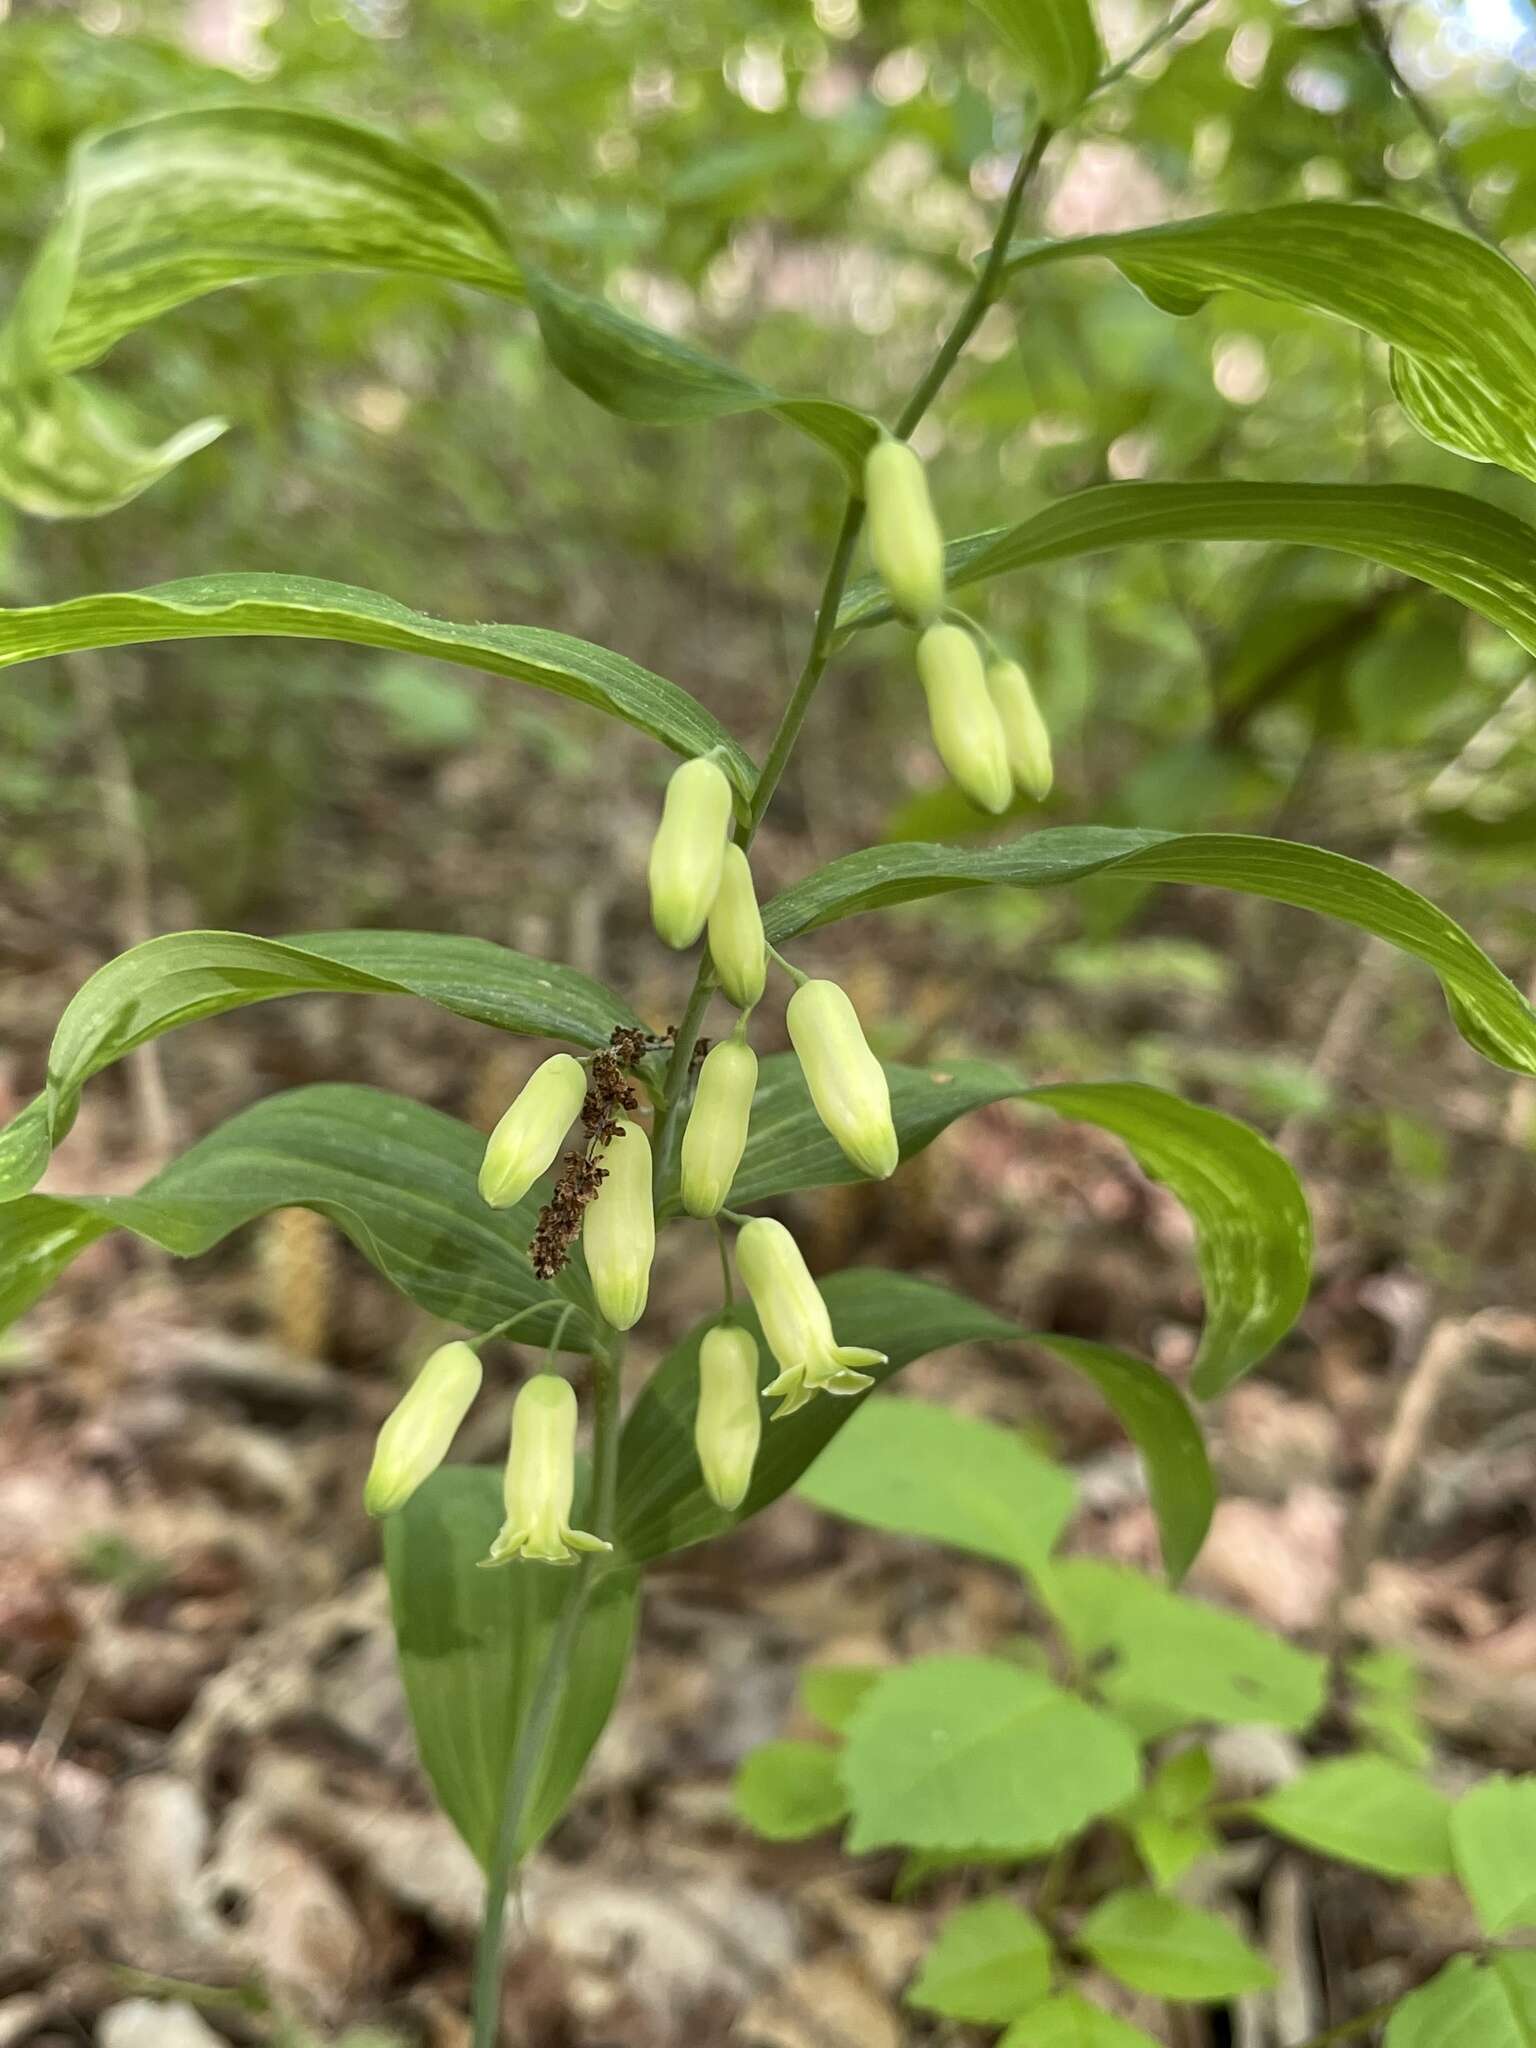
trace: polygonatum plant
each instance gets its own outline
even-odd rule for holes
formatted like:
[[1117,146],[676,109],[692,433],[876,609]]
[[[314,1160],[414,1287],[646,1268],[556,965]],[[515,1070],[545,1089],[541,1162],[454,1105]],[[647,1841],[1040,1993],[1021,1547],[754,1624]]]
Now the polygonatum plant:
[[[1170,315],[1234,287],[1351,324],[1391,348],[1395,394],[1415,428],[1461,454],[1536,476],[1536,294],[1514,265],[1467,234],[1378,205],[1323,201],[1045,245],[1019,236],[1028,193],[1046,151],[1090,97],[1119,88],[1188,10],[1109,66],[1087,0],[980,0],[1033,118],[991,236],[934,357],[890,422],[824,396],[777,390],[530,262],[498,209],[449,170],[397,141],[322,115],[259,102],[171,112],[87,139],[76,149],[61,210],[0,330],[0,493],[37,517],[88,517],[127,503],[222,430],[205,420],[154,443],[89,374],[121,338],[213,289],[336,271],[388,272],[469,287],[537,325],[551,370],[621,419],[666,426],[755,413],[793,429],[840,471],[846,495],[801,668],[761,764],[685,689],[618,652],[537,625],[453,624],[392,596],[294,574],[222,574],[0,612],[0,665],[134,643],[268,634],[426,655],[549,691],[628,724],[677,756],[647,876],[659,938],[698,957],[692,995],[672,1028],[655,1035],[622,994],[575,970],[473,938],[377,929],[274,938],[200,930],[154,938],[104,965],[67,1005],[51,1045],[43,1091],[0,1135],[0,1315],[18,1315],[93,1241],[116,1228],[188,1257],[273,1209],[302,1205],[326,1215],[409,1301],[464,1333],[432,1356],[381,1435],[367,1503],[381,1518],[399,1653],[423,1760],[443,1806],[487,1872],[474,1994],[476,2048],[495,2041],[504,1904],[519,1861],[566,1807],[623,1679],[648,1564],[740,1525],[797,1483],[861,1407],[912,1360],[957,1343],[1016,1344],[1030,1334],[979,1304],[915,1276],[853,1269],[813,1282],[790,1230],[762,1207],[803,1188],[888,1175],[968,1111],[1009,1098],[1109,1131],[1191,1214],[1207,1310],[1192,1388],[1209,1400],[1261,1361],[1292,1324],[1308,1292],[1311,1230],[1297,1177],[1272,1145],[1232,1118],[1138,1083],[1042,1084],[991,1060],[882,1066],[845,991],[789,958],[798,939],[836,921],[958,888],[1050,888],[1095,875],[1238,890],[1341,920],[1410,954],[1437,974],[1462,1038],[1505,1069],[1536,1074],[1536,1012],[1464,930],[1400,880],[1319,848],[1264,837],[1083,826],[1013,831],[989,844],[884,843],[831,860],[758,908],[751,849],[822,684],[854,637],[887,622],[945,768],[985,818],[1042,798],[1053,781],[1050,738],[1023,666],[954,600],[1000,575],[1129,543],[1267,541],[1345,550],[1448,593],[1536,652],[1536,532],[1465,493],[1381,485],[1214,481],[1106,485],[946,543],[911,439],[984,316],[1049,262],[1105,258]],[[403,996],[554,1047],[490,1139],[419,1103],[365,1086],[308,1086],[254,1103],[128,1196],[34,1191],[92,1076],[159,1035],[249,1004],[307,992]],[[1034,1344],[1096,1385],[1140,1451],[1172,1579],[1195,1557],[1212,1511],[1212,1475],[1191,1403],[1144,1358],[1046,1333]],[[626,1332],[646,1313],[656,1233],[680,1228],[722,1272],[722,1304],[669,1353],[623,1413],[619,1377]],[[479,1345],[507,1333],[548,1353],[516,1400],[506,1473],[441,1462],[480,1384]],[[1138,1797],[1138,1750],[1101,1715],[1093,1723],[1099,1802]],[[785,992],[791,1053],[757,1058],[752,1020]],[[901,1704],[915,1742],[952,1689],[944,1674]],[[983,1549],[1016,1541],[975,1508]],[[1041,1715],[1065,1713],[1020,1671]]]

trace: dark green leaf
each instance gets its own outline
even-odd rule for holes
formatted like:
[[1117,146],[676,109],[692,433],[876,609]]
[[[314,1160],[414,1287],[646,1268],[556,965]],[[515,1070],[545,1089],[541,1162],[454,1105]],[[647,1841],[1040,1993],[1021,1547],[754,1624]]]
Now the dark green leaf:
[[[1238,1121],[1138,1083],[1102,1083],[1030,1087],[1012,1070],[995,1062],[959,1060],[931,1068],[887,1065],[893,1115],[904,1159],[919,1152],[959,1117],[993,1102],[1015,1098],[1110,1131],[1127,1143],[1145,1173],[1169,1186],[1194,1218],[1208,1313],[1193,1382],[1202,1396],[1219,1393],[1266,1355],[1289,1329],[1306,1300],[1311,1271],[1311,1228],[1304,1195],[1291,1167],[1265,1139]],[[803,1188],[855,1181],[859,1176],[816,1116],[797,1057],[770,1056],[761,1063],[748,1144],[729,1199],[738,1208]],[[1090,1372],[1087,1353],[1068,1361]],[[678,1205],[674,1186],[666,1206]]]
[[1088,0],[974,0],[977,7],[1024,68],[1034,88],[1040,116],[1058,127],[1076,111],[1093,87],[1101,68],[1102,52]]
[[920,844],[883,845],[836,860],[772,900],[764,912],[765,929],[775,943],[853,914],[959,888],[999,884],[1045,888],[1099,874],[1134,880],[1192,883],[1255,894],[1327,915],[1381,937],[1435,970],[1461,1035],[1483,1056],[1516,1072],[1536,1073],[1536,1010],[1462,929],[1414,890],[1371,867],[1325,850],[1282,840],[1232,834],[1170,834],[1150,830],[1069,827],[1045,830],[996,848],[972,849]]
[[720,724],[680,687],[609,650],[549,629],[515,626],[465,626],[432,618],[374,592],[303,577],[261,574],[208,576],[128,593],[87,597],[50,605],[0,612],[0,667],[76,650],[167,640],[260,635],[336,641],[432,656],[470,668],[518,679],[618,717],[685,757],[719,750],[722,765],[742,797],[749,796],[756,776],[752,764]]
[[877,420],[830,400],[789,398],[662,332],[630,318],[606,302],[581,295],[540,274],[530,273],[528,287],[546,350],[557,369],[590,398],[620,418],[666,425],[705,420],[756,410],[769,410],[823,445],[841,463],[851,483],[860,484],[865,455],[882,432]]
[[734,1792],[737,1808],[756,1831],[770,1840],[800,1840],[820,1833],[836,1825],[848,1812],[848,1801],[837,1774],[837,1752],[822,1744],[796,1741],[775,1741],[761,1746],[746,1759],[735,1778]]
[[1445,1874],[1451,1870],[1450,1801],[1420,1774],[1382,1756],[1364,1755],[1321,1762],[1253,1804],[1252,1812],[1276,1832],[1322,1854],[1394,1877]]
[[52,1041],[43,1111],[33,1104],[0,1134],[0,1202],[35,1186],[54,1144],[70,1129],[84,1083],[133,1049],[171,1030],[251,1004],[300,993],[414,995],[461,1016],[519,1034],[563,1039],[591,1049],[606,1045],[614,1028],[639,1022],[618,997],[578,971],[520,954],[488,941],[442,934],[356,930],[277,941],[237,933],[187,932],[155,938],[113,959],[87,981],[65,1009]]
[[[1461,492],[1408,486],[1359,486],[1240,481],[1200,483],[1123,483],[1100,486],[1059,501],[1020,523],[956,540],[946,550],[948,580],[955,589],[1024,567],[1148,541],[1266,541],[1329,548],[1395,569],[1434,587],[1508,631],[1529,652],[1536,650],[1536,534],[1524,521]],[[884,591],[870,578],[851,588],[838,620],[843,629],[876,623],[892,616]]]
[[1012,270],[1078,255],[1105,255],[1161,309],[1178,315],[1196,311],[1216,292],[1231,287],[1347,320],[1392,345],[1393,388],[1416,425],[1431,439],[1455,451],[1536,477],[1536,290],[1521,271],[1492,246],[1421,215],[1373,203],[1321,200],[1211,216],[1123,234],[1098,235],[1021,250],[1009,265]]
[[[442,1806],[482,1865],[490,1861],[514,1752],[563,1610],[581,1580],[577,1569],[523,1562],[495,1571],[478,1569],[502,1521],[500,1474],[492,1469],[459,1465],[441,1468],[384,1527],[384,1547],[399,1661],[421,1758]],[[636,1624],[638,1574],[605,1572],[596,1580],[576,1636],[569,1677],[518,1846],[521,1853],[535,1846],[559,1817],[611,1710],[626,1668]]]
[[960,1907],[944,1921],[906,1997],[906,2003],[956,2020],[1001,2025],[1037,2005],[1051,1987],[1052,1945],[1037,1919],[1003,1897],[992,1897]]
[[918,1660],[883,1677],[860,1705],[850,1724],[841,1770],[854,1812],[848,1845],[854,1853],[895,1844],[942,1850],[998,1849],[1032,1855],[1050,1848],[1130,1797],[1138,1781],[1140,1760],[1124,1727],[1036,1673],[987,1657],[937,1656]]
[[535,1280],[526,1253],[543,1190],[535,1190],[517,1207],[493,1212],[480,1200],[475,1181],[485,1140],[466,1125],[410,1100],[364,1087],[319,1085],[270,1098],[228,1121],[130,1196],[28,1196],[0,1207],[0,1326],[29,1306],[81,1250],[114,1228],[124,1228],[180,1257],[199,1255],[257,1216],[285,1207],[308,1207],[332,1219],[390,1283],[431,1314],[479,1331],[534,1307],[521,1331],[528,1342],[551,1338],[568,1302],[588,1302],[583,1270],[574,1264],[555,1286]]
[[[1082,1371],[1084,1352],[1115,1361],[1115,1369],[1092,1374],[1141,1451],[1159,1514],[1170,1573],[1182,1571],[1197,1550],[1209,1517],[1213,1487],[1198,1426],[1177,1393],[1152,1367],[1098,1347],[1031,1333],[968,1300],[926,1281],[892,1273],[850,1270],[834,1275],[821,1286],[840,1341],[885,1351],[891,1363],[872,1372],[879,1386],[915,1359],[957,1343],[1026,1340],[1052,1351]],[[641,1392],[625,1425],[621,1448],[618,1531],[622,1552],[638,1562],[720,1535],[772,1503],[795,1482],[869,1396],[824,1397],[766,1427],[751,1487],[735,1512],[718,1509],[704,1489],[693,1444],[699,1350],[707,1320],[671,1351]],[[760,1343],[759,1376],[764,1387],[777,1371],[752,1312],[745,1308],[741,1319]]]
[[1112,1894],[1091,1912],[1078,1931],[1077,1941],[1109,1972],[1133,1988],[1160,1997],[1192,2001],[1217,2000],[1264,1988],[1275,1982],[1272,1967],[1221,1918],[1156,1892],[1128,1890]]

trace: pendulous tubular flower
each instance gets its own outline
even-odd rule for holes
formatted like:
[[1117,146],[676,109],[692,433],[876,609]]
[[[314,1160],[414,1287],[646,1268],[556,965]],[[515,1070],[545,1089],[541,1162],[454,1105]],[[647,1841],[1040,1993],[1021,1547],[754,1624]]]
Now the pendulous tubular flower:
[[922,461],[907,443],[883,435],[866,457],[864,475],[871,557],[881,581],[898,609],[924,624],[942,611],[945,591],[943,536],[933,509]]
[[758,1347],[749,1333],[738,1327],[716,1325],[705,1334],[699,1353],[699,1389],[695,1428],[695,1445],[707,1491],[718,1506],[729,1511],[738,1508],[748,1491],[761,1437],[762,1421],[758,1389]]
[[400,1510],[442,1461],[482,1382],[481,1361],[469,1344],[456,1340],[434,1350],[380,1430],[363,1497],[368,1515],[382,1518]]
[[788,1229],[770,1218],[755,1218],[741,1229],[736,1240],[737,1264],[781,1374],[762,1391],[781,1398],[774,1419],[791,1413],[808,1403],[817,1392],[851,1396],[874,1383],[862,1367],[887,1363],[886,1355],[870,1349],[837,1344],[827,1308]]
[[714,1046],[700,1068],[694,1101],[681,1145],[681,1190],[684,1207],[691,1216],[706,1218],[716,1216],[728,1197],[746,1145],[758,1074],[758,1060],[749,1046],[733,1038]]
[[934,746],[954,781],[977,806],[997,816],[1008,807],[1014,790],[1002,717],[988,690],[981,655],[971,635],[959,624],[941,623],[930,626],[917,641],[917,667],[926,695]]
[[651,1146],[643,1128],[629,1119],[620,1119],[617,1134],[598,1151],[597,1164],[606,1172],[595,1198],[587,1206],[583,1222],[583,1247],[599,1310],[607,1322],[618,1330],[629,1330],[640,1318],[646,1306],[655,1242]]
[[488,1141],[478,1180],[480,1196],[494,1209],[514,1206],[553,1163],[566,1132],[580,1112],[588,1086],[584,1070],[573,1056],[563,1053],[550,1057],[537,1068],[497,1124]]
[[1053,786],[1054,770],[1050,735],[1023,667],[1014,660],[995,660],[986,670],[987,686],[1002,723],[1011,775],[1019,790],[1038,802],[1043,802]]
[[500,1565],[520,1557],[551,1563],[574,1563],[574,1552],[610,1551],[611,1543],[569,1525],[575,1486],[576,1397],[569,1383],[559,1375],[544,1373],[531,1378],[520,1391],[513,1406],[509,1451],[504,1478],[505,1521],[482,1565]]
[[796,990],[787,1007],[786,1022],[818,1116],[844,1153],[861,1171],[879,1180],[891,1176],[900,1160],[885,1072],[869,1047],[850,998],[838,984],[828,980],[809,980]]
[[708,916],[709,949],[716,973],[725,994],[742,1010],[750,1010],[762,997],[766,979],[766,941],[748,858],[742,849],[733,843],[726,846],[719,888]]
[[662,817],[653,840],[649,862],[649,883],[653,924],[664,942],[676,949],[687,949],[698,939],[720,886],[725,846],[732,819],[732,792],[727,778],[715,761],[700,757],[684,763],[673,773],[667,788]]

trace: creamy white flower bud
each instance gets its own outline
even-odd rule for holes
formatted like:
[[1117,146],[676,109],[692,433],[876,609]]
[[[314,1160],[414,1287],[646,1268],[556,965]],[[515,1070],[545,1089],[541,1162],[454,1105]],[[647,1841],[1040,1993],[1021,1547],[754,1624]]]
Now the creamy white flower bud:
[[612,1544],[570,1525],[575,1486],[575,1442],[578,1410],[574,1391],[566,1380],[555,1374],[539,1374],[525,1383],[514,1403],[503,1487],[505,1521],[482,1564],[497,1565],[521,1558],[553,1563],[574,1563],[576,1552],[610,1551]]
[[588,1084],[585,1072],[575,1057],[561,1052],[540,1064],[498,1123],[488,1141],[478,1180],[480,1196],[494,1209],[516,1205],[554,1161],[566,1133],[581,1110]]
[[684,1206],[693,1217],[715,1216],[727,1199],[745,1148],[758,1073],[757,1057],[745,1043],[732,1039],[713,1046],[700,1067],[694,1101],[681,1144],[681,1189]]
[[973,637],[959,624],[941,623],[927,628],[917,643],[917,666],[927,700],[931,732],[936,750],[956,784],[979,807],[995,815],[1007,809],[1013,789],[1002,720],[987,687],[981,656]]
[[699,1390],[695,1427],[695,1444],[707,1490],[718,1506],[729,1511],[738,1508],[748,1491],[761,1437],[762,1419],[758,1383],[758,1347],[748,1332],[734,1326],[716,1326],[705,1334],[699,1353]]
[[607,1173],[598,1193],[586,1209],[583,1222],[583,1247],[599,1310],[608,1323],[618,1330],[629,1330],[640,1318],[646,1306],[655,1244],[651,1146],[643,1127],[627,1119],[620,1119],[620,1133],[600,1149],[596,1162]]
[[899,1145],[892,1117],[889,1089],[884,1070],[868,1045],[851,1000],[839,985],[829,980],[810,980],[796,990],[787,1007],[786,1023],[819,1118],[847,1157],[863,1172],[877,1179],[888,1178],[899,1162]]
[[1048,796],[1053,785],[1054,773],[1051,738],[1024,668],[1013,660],[997,660],[988,665],[986,676],[988,688],[1002,723],[1012,778],[1020,791],[1040,803]]
[[364,1493],[365,1508],[372,1517],[385,1517],[402,1509],[421,1484],[440,1465],[481,1384],[482,1367],[476,1352],[462,1340],[440,1346],[422,1365],[413,1382],[381,1428]]
[[883,435],[866,457],[864,476],[871,556],[880,579],[898,609],[922,623],[932,619],[943,608],[945,588],[943,536],[931,503],[923,462],[907,443]]
[[788,1229],[771,1218],[755,1218],[741,1229],[736,1240],[736,1264],[756,1309],[773,1356],[783,1370],[763,1393],[781,1398],[774,1418],[794,1412],[820,1391],[850,1396],[874,1383],[863,1367],[887,1363],[885,1353],[836,1343],[828,1309]]
[[766,944],[748,856],[733,842],[726,847],[719,888],[708,916],[709,949],[718,979],[728,998],[744,1011],[750,1009],[762,998],[766,977]]
[[700,936],[720,885],[725,848],[732,820],[732,791],[724,772],[712,759],[696,758],[678,767],[669,781],[662,815],[650,851],[649,882],[652,916],[656,931],[668,945],[681,950],[693,945]]

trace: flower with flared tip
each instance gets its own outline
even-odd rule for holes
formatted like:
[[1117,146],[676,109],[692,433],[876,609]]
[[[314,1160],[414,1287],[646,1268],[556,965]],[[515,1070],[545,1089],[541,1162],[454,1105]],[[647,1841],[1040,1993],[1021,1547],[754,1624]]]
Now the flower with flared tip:
[[618,1330],[629,1330],[640,1318],[646,1306],[655,1244],[651,1146],[643,1128],[629,1119],[620,1119],[617,1134],[602,1146],[596,1158],[605,1175],[583,1218],[583,1247],[599,1310],[606,1321]]
[[737,1327],[716,1325],[706,1333],[699,1352],[699,1389],[695,1426],[695,1445],[706,1487],[715,1504],[728,1511],[739,1507],[748,1490],[761,1436],[762,1420],[758,1389],[758,1347],[748,1332]]
[[720,985],[730,1000],[743,1010],[749,1010],[762,998],[766,977],[766,946],[762,921],[747,854],[733,842],[726,847],[719,888],[708,916],[709,950]]
[[497,1124],[488,1141],[478,1180],[480,1196],[494,1209],[514,1206],[554,1162],[566,1133],[581,1110],[588,1084],[585,1071],[573,1056],[563,1053],[550,1057],[537,1068]]
[[868,1045],[851,999],[839,985],[829,980],[807,980],[792,996],[786,1010],[786,1023],[817,1114],[846,1156],[863,1172],[879,1180],[891,1176],[900,1160],[886,1073]]
[[749,1046],[732,1038],[713,1046],[700,1067],[694,1101],[681,1144],[681,1192],[685,1209],[695,1217],[715,1217],[727,1199],[745,1148],[758,1075],[758,1060]]
[[851,1396],[874,1383],[863,1367],[887,1363],[886,1355],[875,1350],[837,1344],[828,1309],[789,1231],[774,1219],[756,1218],[743,1226],[736,1240],[736,1264],[756,1309],[773,1356],[782,1370],[763,1392],[781,1398],[774,1419],[795,1412],[819,1392]]
[[943,623],[930,626],[917,641],[917,668],[925,691],[933,743],[951,777],[972,802],[995,816],[1007,809],[1014,791],[1001,715],[988,690],[980,651],[971,635],[961,625]]
[[943,536],[932,506],[923,462],[907,443],[883,435],[866,456],[864,475],[871,558],[884,587],[900,611],[924,623],[943,608],[945,585]]
[[733,802],[730,784],[717,762],[702,756],[684,763],[670,777],[661,818],[650,851],[648,878],[654,928],[668,945],[683,950],[693,945],[701,933],[720,886],[726,842],[731,825]]
[[569,1524],[575,1486],[576,1397],[569,1383],[558,1375],[545,1373],[531,1378],[520,1391],[513,1406],[509,1452],[503,1486],[505,1521],[482,1565],[501,1565],[519,1557],[551,1563],[575,1563],[575,1552],[609,1551],[613,1545]]
[[381,1428],[364,1493],[365,1510],[373,1517],[387,1516],[403,1508],[420,1485],[440,1465],[482,1382],[481,1361],[469,1344],[455,1340],[436,1349],[420,1368],[413,1382]]
[[1053,786],[1054,772],[1051,738],[1024,668],[1013,660],[997,660],[987,666],[986,682],[1003,727],[1010,770],[1017,788],[1037,802],[1043,802]]

